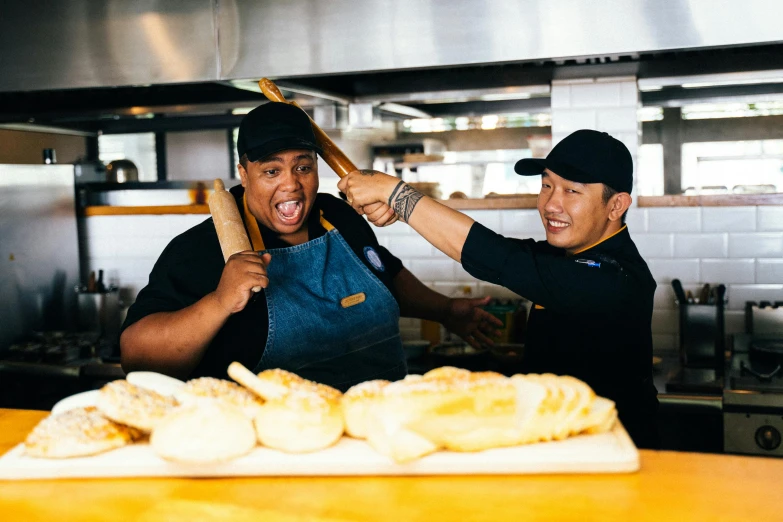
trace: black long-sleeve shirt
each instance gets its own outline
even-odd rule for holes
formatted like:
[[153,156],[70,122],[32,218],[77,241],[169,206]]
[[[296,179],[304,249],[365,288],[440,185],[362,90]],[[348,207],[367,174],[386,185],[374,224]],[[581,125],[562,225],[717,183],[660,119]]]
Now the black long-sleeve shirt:
[[602,242],[573,256],[544,242],[506,238],[477,223],[472,226],[462,252],[462,264],[470,274],[480,279],[501,285],[532,301],[534,305],[530,315],[525,346],[525,371],[571,375],[584,380],[599,394],[616,402],[620,419],[639,447],[657,447],[657,394],[652,381],[652,343],[651,324],[654,294],[656,283],[625,228]]

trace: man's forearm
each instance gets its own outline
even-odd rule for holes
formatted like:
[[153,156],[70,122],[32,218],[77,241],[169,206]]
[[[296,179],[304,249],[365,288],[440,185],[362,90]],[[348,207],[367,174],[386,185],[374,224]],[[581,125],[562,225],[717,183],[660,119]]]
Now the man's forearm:
[[448,309],[449,298],[428,288],[404,267],[395,277],[393,281],[399,301],[401,316],[430,320],[438,322],[442,322]]
[[149,315],[130,326],[124,331],[120,339],[122,366],[125,372],[140,370],[156,371],[176,377],[186,378],[200,361],[206,349],[212,340],[225,323],[230,315],[220,304],[213,292],[192,305],[176,312],[162,312]]
[[454,260],[461,262],[461,254],[469,232],[474,222],[471,218],[436,201],[422,194],[406,183],[400,183],[389,199],[389,204],[401,219],[406,222],[429,242]]

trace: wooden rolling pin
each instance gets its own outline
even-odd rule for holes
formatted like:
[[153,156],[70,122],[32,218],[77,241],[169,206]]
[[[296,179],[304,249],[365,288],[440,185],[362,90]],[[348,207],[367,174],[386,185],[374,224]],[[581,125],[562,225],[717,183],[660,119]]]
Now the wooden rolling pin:
[[[342,178],[351,172],[358,170],[348,157],[340,150],[323,130],[310,118],[311,123],[316,139],[318,145],[323,151],[323,158],[330,167]],[[274,83],[267,78],[263,78],[258,83],[260,88],[263,93],[270,101],[277,102],[288,103],[301,108],[296,102],[288,102]]]
[[[232,255],[238,252],[253,250],[245,229],[243,221],[238,210],[234,197],[226,190],[223,181],[219,179],[214,179],[214,191],[207,199],[225,262]],[[252,288],[254,292],[260,292],[261,286]]]

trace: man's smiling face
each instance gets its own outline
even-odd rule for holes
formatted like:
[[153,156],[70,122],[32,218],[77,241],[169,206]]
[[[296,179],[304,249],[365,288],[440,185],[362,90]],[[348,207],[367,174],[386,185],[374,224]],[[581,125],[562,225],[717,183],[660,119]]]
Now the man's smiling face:
[[542,187],[537,200],[537,207],[546,231],[547,242],[553,246],[565,249],[568,253],[574,253],[585,249],[599,242],[607,228],[612,205],[603,199],[603,183],[588,183],[584,184],[567,180],[546,168],[542,176]]

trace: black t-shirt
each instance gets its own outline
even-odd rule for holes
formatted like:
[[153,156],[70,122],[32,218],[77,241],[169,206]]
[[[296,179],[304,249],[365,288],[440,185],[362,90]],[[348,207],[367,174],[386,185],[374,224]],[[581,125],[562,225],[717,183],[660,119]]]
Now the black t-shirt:
[[[148,315],[160,312],[177,311],[193,304],[217,288],[225,264],[213,222],[210,218],[174,238],[164,250],[152,269],[148,285],[141,290],[134,304],[129,309],[122,330]],[[235,360],[252,369],[260,360],[267,340],[268,320],[266,300],[262,290],[253,297],[244,310],[231,316],[210,344],[190,378],[205,376],[227,378],[227,366]],[[308,220],[309,239],[315,239],[327,233],[318,219],[319,213],[336,228],[357,256],[379,280],[383,282],[397,299],[393,280],[402,268],[401,262],[386,249],[379,244],[369,224],[343,201],[330,195],[318,193]],[[276,234],[259,223],[262,238],[267,249],[289,247]],[[365,246],[376,249],[383,264],[383,270],[376,269],[365,256]],[[237,186],[231,190],[241,210],[243,207],[243,187]]]
[[656,283],[625,228],[606,240],[582,252],[571,256],[544,241],[522,240],[503,237],[477,223],[472,226],[462,252],[462,264],[468,272],[478,278],[504,286],[535,303],[529,318],[525,349],[525,372],[571,375],[584,380],[599,394],[615,401],[621,420],[638,445],[648,447],[657,446],[657,393],[652,381],[652,344],[651,321]]

